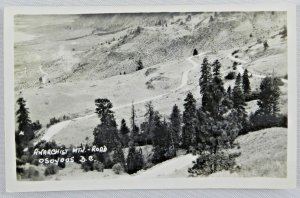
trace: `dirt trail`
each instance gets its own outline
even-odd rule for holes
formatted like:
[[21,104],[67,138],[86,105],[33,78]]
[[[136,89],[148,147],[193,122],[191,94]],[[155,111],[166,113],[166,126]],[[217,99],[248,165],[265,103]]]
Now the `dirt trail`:
[[[167,93],[162,94],[152,97],[126,104],[118,106],[112,108],[113,111],[120,109],[143,103],[155,100],[163,97],[169,94],[177,91],[181,89],[187,85],[189,79],[188,76],[191,70],[195,69],[195,68],[199,67],[200,64],[193,60],[191,59],[196,56],[191,56],[185,59],[193,65],[189,70],[187,70],[182,74],[181,83],[178,87],[174,89]],[[63,129],[67,127],[71,122],[73,122],[90,118],[97,115],[94,113],[91,114],[69,120],[63,121],[53,125],[48,128],[45,133],[40,139],[40,140],[44,140],[49,141],[54,135],[58,133]],[[198,55],[197,56],[199,57],[204,55],[208,52],[205,52]],[[41,67],[40,66],[40,71],[44,74],[48,74],[47,73],[43,71]]]
[[[233,57],[230,53],[228,56],[229,60],[230,58],[233,62],[234,61],[238,63],[242,63],[239,65],[237,65],[237,70],[242,76],[243,74],[245,69],[244,68],[243,64],[246,64],[247,62],[247,61],[237,58]],[[252,73],[251,72],[252,76],[259,78],[264,78],[267,76],[265,75],[261,75]],[[282,82],[287,84],[288,82],[289,81],[283,78],[281,78],[281,80]]]

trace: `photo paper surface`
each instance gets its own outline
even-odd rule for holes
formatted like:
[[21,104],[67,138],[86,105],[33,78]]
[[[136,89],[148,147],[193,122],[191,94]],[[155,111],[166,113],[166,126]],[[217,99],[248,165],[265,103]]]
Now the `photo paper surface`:
[[96,7],[66,8],[6,8],[5,13],[5,52],[5,100],[6,172],[7,191],[103,190],[108,189],[172,189],[195,188],[293,188],[296,182],[296,107],[295,10],[293,6],[246,5],[240,6]]

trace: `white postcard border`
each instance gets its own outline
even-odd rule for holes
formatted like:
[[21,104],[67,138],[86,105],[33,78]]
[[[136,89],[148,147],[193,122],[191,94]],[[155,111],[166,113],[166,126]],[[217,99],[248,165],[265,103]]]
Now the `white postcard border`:
[[[225,5],[212,5],[174,6],[120,6],[116,7],[112,6],[90,7],[9,7],[4,9],[4,107],[5,135],[5,155],[6,177],[6,190],[10,192],[51,191],[80,190],[127,189],[188,189],[211,188],[237,188],[276,189],[296,188],[296,184],[297,140],[297,96],[296,33],[296,6],[284,4],[257,4],[231,5],[227,4]],[[32,15],[47,14],[62,14],[119,13],[158,12],[198,12],[201,11],[205,12],[216,11],[287,11],[288,47],[288,119],[287,172],[287,178],[226,178],[222,177],[208,178],[172,178],[134,179],[136,178],[124,179],[121,178],[115,179],[68,181],[17,181],[16,176],[16,165],[14,131],[15,131],[14,96],[14,15],[19,14],[28,14]]]

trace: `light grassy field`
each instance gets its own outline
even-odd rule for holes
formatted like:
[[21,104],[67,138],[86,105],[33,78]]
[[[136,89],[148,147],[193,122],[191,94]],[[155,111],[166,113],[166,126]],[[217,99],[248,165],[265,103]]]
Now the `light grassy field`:
[[240,144],[240,148],[241,154],[236,160],[237,164],[240,165],[241,169],[239,172],[230,173],[229,171],[224,171],[215,173],[210,176],[217,177],[287,177],[287,128],[270,128],[254,132],[251,132],[245,135],[241,136],[236,139],[236,142]]

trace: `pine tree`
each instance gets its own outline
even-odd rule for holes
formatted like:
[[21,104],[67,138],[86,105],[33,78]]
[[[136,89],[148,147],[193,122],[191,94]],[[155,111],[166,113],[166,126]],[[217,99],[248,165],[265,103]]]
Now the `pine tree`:
[[246,129],[248,125],[247,120],[247,114],[245,109],[246,103],[245,104],[245,99],[241,86],[241,76],[239,73],[236,79],[235,84],[235,85],[233,89],[232,95],[233,107],[237,112],[239,116],[239,122],[242,123],[242,124],[244,128],[243,130],[247,130]]
[[118,134],[117,125],[115,120],[113,111],[111,110],[113,106],[111,102],[107,99],[96,99],[95,101],[96,107],[97,105],[96,112],[101,122],[94,130],[93,135],[94,133],[94,144],[100,146],[106,145],[109,151],[110,149],[117,147],[120,143],[120,142]]
[[136,173],[139,170],[143,168],[143,163],[144,165],[143,158],[141,151],[136,151],[136,149],[132,144],[129,148],[128,155],[126,160],[127,168],[127,172],[130,174]]
[[245,68],[243,75],[243,80],[242,78],[243,86],[244,94],[247,95],[249,94],[251,90],[249,78],[248,74],[248,70],[246,69]]
[[134,106],[132,103],[131,116],[131,140],[136,143],[138,139],[139,132],[139,128],[136,124],[136,115]]
[[140,70],[144,68],[143,63],[141,59],[140,58],[137,62],[136,60],[137,66],[136,71]]
[[260,89],[261,91],[259,95],[259,99],[257,103],[259,107],[259,108],[250,118],[252,130],[259,130],[265,128],[280,126],[281,126],[281,120],[279,115],[278,114],[279,110],[278,103],[279,103],[280,91],[279,85],[280,79],[275,77],[267,77],[262,80],[262,81],[260,85]]
[[260,89],[261,91],[259,95],[259,99],[258,102],[259,110],[257,111],[261,112],[266,115],[272,115],[276,116],[279,111],[279,107],[278,106],[279,102],[280,92],[279,84],[280,80],[279,78],[271,77],[267,77],[263,79],[260,85]]
[[227,90],[227,94],[230,99],[232,94],[231,87],[232,86],[228,86]]
[[170,128],[171,132],[171,139],[173,144],[176,149],[178,148],[181,141],[180,139],[181,127],[181,118],[180,111],[177,105],[175,104],[173,107],[172,112],[170,118],[171,124]]
[[195,48],[193,52],[193,56],[199,55],[198,54],[198,52],[196,48]]
[[201,68],[201,75],[199,81],[200,88],[200,92],[203,96],[207,90],[208,85],[211,79],[211,68],[207,58],[205,57],[203,60]]
[[232,94],[234,106],[235,109],[240,110],[245,110],[245,100],[244,95],[242,91],[241,84],[241,77],[240,73],[239,73],[236,79],[234,88]]
[[170,145],[170,139],[168,127],[166,122],[165,121],[161,121],[161,117],[158,112],[156,112],[154,118],[155,128],[154,128],[153,147],[154,147],[153,150],[152,162],[154,163],[158,163],[166,160],[170,158],[171,157],[169,153]]
[[125,119],[122,119],[121,121],[120,134],[122,143],[124,147],[127,147],[129,142],[129,135],[130,131],[126,124],[126,123]]
[[27,107],[26,109],[26,102],[22,97],[17,100],[19,107],[19,108],[16,113],[18,126],[17,135],[20,137],[18,138],[22,144],[27,145],[28,141],[32,140],[34,137],[34,132],[32,128],[32,123],[29,117],[29,112]]
[[144,131],[145,135],[144,135],[146,140],[146,144],[152,141],[153,136],[154,122],[154,113],[155,115],[154,107],[151,101],[145,104],[146,110],[146,112],[144,116],[146,119],[146,121],[144,123]]
[[183,120],[182,137],[182,144],[183,148],[188,149],[190,145],[191,146],[194,146],[196,143],[196,133],[195,129],[196,115],[196,101],[193,96],[191,92],[190,91],[187,95],[187,96],[184,101],[185,101],[184,105]]
[[206,57],[203,60],[202,66],[201,69],[201,75],[199,81],[200,89],[200,93],[202,96],[202,106],[203,110],[207,111],[211,111],[212,107],[211,98],[212,100],[211,93],[211,87],[212,89],[211,83],[211,79],[212,77],[211,72],[211,68],[209,63]]
[[211,90],[210,88],[211,94],[211,106],[210,110],[212,114],[214,117],[218,117],[220,112],[220,108],[222,99],[224,95],[224,90],[222,78],[221,79],[220,72],[221,65],[220,62],[217,60],[215,60],[212,66],[213,66],[213,77],[211,85]]
[[113,163],[115,164],[120,163],[124,168],[125,166],[125,159],[123,151],[121,146],[120,144],[114,149],[113,158]]

